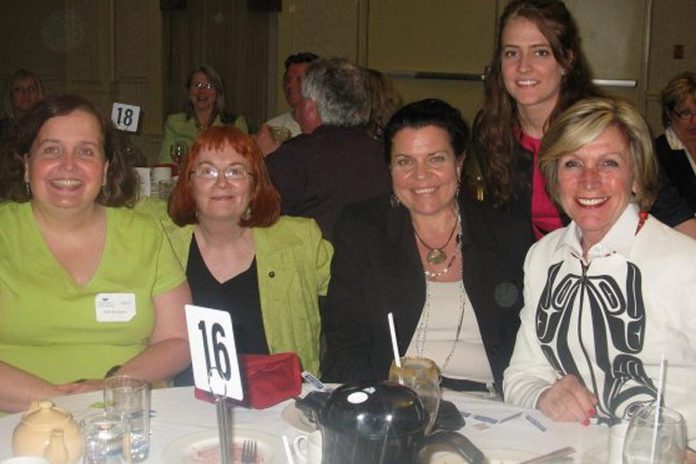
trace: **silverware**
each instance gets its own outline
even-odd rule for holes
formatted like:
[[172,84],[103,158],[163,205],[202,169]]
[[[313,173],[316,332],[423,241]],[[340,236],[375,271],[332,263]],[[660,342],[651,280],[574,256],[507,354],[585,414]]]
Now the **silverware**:
[[242,445],[241,462],[243,464],[256,464],[257,456],[257,442],[254,440],[245,440]]
[[558,462],[557,459],[563,457],[568,456],[576,452],[575,448],[571,447],[565,447],[559,449],[535,458],[521,462],[520,464],[538,464],[547,463]]

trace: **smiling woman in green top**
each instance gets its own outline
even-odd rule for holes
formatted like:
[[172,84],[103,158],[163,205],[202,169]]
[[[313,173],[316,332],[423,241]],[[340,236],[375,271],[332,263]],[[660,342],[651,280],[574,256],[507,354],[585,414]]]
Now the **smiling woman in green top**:
[[[256,354],[297,352],[305,369],[319,375],[319,295],[325,295],[328,287],[330,262],[333,250],[329,242],[323,240],[320,229],[312,219],[279,217],[280,207],[279,195],[270,182],[262,154],[251,138],[233,126],[216,126],[202,132],[186,158],[177,183],[169,200],[169,213],[174,223],[181,227],[169,231],[176,252],[185,268],[190,285],[194,304],[227,311],[231,314],[238,352]],[[192,383],[190,370],[176,379],[176,383]]]
[[24,119],[2,157],[0,199],[9,200],[0,206],[0,404],[0,411],[25,410],[30,401],[62,394],[102,388],[102,380],[107,373],[127,374],[152,382],[166,381],[190,362],[183,306],[190,301],[190,291],[183,272],[159,223],[128,208],[133,202],[137,184],[134,172],[112,124],[89,102],[77,95],[50,96],[34,107]]
[[201,131],[213,125],[233,124],[246,134],[248,130],[247,123],[243,115],[236,116],[226,112],[225,107],[225,89],[223,81],[219,73],[210,65],[201,65],[188,76],[185,87],[188,93],[185,105],[185,112],[168,115],[164,128],[164,137],[159,158],[160,163],[169,163],[173,161],[170,154],[171,147],[176,144],[185,144],[188,149]]

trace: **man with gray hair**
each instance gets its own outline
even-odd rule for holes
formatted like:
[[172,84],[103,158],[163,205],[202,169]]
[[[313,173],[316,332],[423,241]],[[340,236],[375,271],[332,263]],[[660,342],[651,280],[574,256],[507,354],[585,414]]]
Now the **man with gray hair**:
[[282,202],[282,214],[314,218],[319,224],[325,238],[330,240],[333,226],[343,206],[389,192],[391,187],[390,178],[382,143],[371,138],[364,130],[370,115],[371,101],[366,71],[348,60],[336,58],[318,60],[310,64],[302,85],[302,97],[294,109],[294,116],[300,125],[303,134],[288,141],[265,159],[272,181],[280,193]]

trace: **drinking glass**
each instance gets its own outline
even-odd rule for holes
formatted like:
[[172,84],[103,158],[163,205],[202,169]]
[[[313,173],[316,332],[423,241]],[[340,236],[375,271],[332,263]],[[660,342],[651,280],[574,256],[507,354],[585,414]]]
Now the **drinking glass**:
[[182,142],[176,142],[170,146],[170,155],[171,159],[175,162],[177,166],[179,166],[187,152],[187,145]]
[[109,377],[104,382],[104,404],[107,411],[122,415],[128,420],[130,428],[130,454],[133,462],[140,462],[146,459],[149,453],[150,435],[150,385],[145,381],[126,375]]
[[100,411],[84,417],[80,423],[84,444],[84,464],[124,464],[131,463],[129,426],[127,420],[123,415],[114,412]]
[[426,358],[416,357],[401,357],[401,367],[397,367],[393,361],[389,373],[389,380],[401,384],[410,388],[415,391],[429,416],[429,420],[425,430],[426,435],[431,432],[436,420],[441,398],[440,377],[440,373],[438,368],[434,361]]
[[631,418],[625,438],[623,452],[623,463],[628,464],[650,463],[657,464],[680,464],[684,462],[686,445],[684,420],[680,413],[667,407],[659,407],[660,415],[657,425],[657,438],[655,446],[655,460],[652,462],[653,440],[655,425],[655,415],[658,410],[656,406],[644,406]]
[[275,141],[281,144],[290,139],[292,136],[290,129],[283,126],[270,126],[270,131],[272,136]]

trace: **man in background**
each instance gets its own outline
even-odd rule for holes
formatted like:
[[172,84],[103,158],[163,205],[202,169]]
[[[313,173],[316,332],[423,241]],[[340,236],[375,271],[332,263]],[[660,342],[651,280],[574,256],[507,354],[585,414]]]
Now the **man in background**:
[[325,238],[331,240],[331,232],[343,206],[388,192],[391,188],[390,177],[381,142],[370,137],[364,129],[370,117],[371,103],[370,89],[366,70],[345,59],[333,58],[318,60],[310,64],[303,82],[301,97],[294,108],[294,115],[304,133],[286,142],[265,158],[271,178],[281,196],[282,214],[314,218],[319,224]]
[[276,150],[285,141],[302,133],[300,127],[293,115],[293,110],[300,100],[302,83],[309,64],[319,58],[316,54],[309,52],[301,52],[287,57],[285,61],[285,71],[283,77],[283,88],[285,99],[290,107],[289,111],[274,117],[264,123],[254,137],[264,156]]

